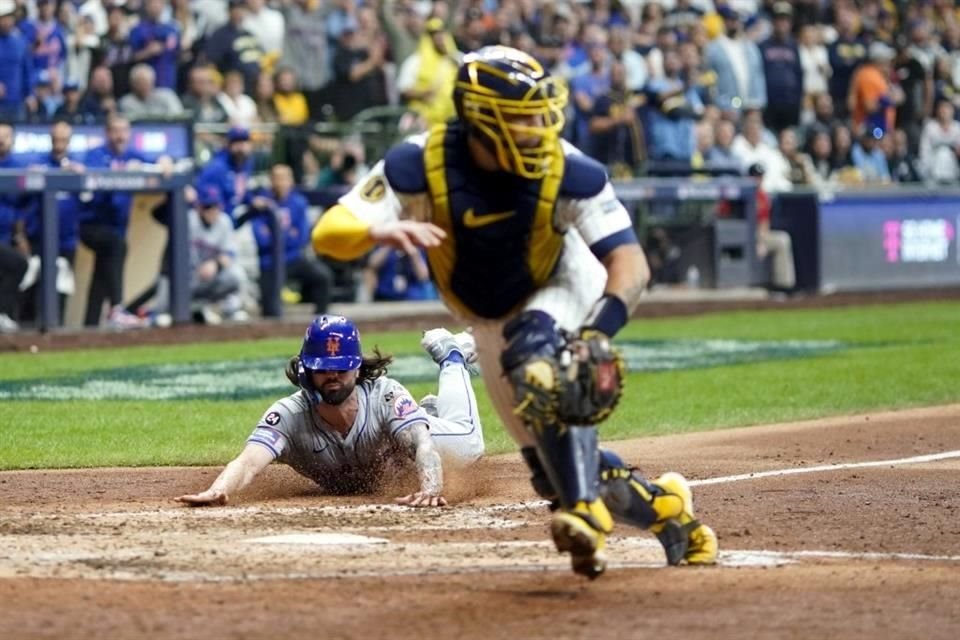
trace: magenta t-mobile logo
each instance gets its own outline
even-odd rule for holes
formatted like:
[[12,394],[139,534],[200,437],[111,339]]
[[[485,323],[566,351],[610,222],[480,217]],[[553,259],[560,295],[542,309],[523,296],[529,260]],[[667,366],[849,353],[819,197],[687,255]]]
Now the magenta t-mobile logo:
[[910,262],[942,262],[947,260],[952,242],[956,236],[956,230],[952,223],[944,219],[911,219],[902,221],[890,220],[883,223],[883,247],[887,263]]
[[883,227],[884,236],[883,245],[887,263],[894,263],[899,262],[900,257],[901,239],[901,222],[892,220],[884,222]]

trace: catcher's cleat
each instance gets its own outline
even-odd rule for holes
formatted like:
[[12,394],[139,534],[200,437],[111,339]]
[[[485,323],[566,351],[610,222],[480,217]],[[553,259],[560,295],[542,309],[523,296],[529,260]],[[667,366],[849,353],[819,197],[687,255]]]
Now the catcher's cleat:
[[571,510],[560,511],[554,514],[551,524],[551,533],[557,549],[562,553],[567,552],[571,553],[571,565],[574,572],[592,580],[598,577],[605,571],[607,563],[605,552],[606,534],[612,530],[613,522],[611,515],[602,501],[598,499],[590,503],[580,502]]
[[691,490],[685,478],[678,473],[670,472],[663,475],[651,483],[660,493],[654,493],[651,505],[657,514],[657,521],[650,528],[664,547],[668,565],[690,564],[695,565],[715,564],[718,554],[718,541],[715,532],[709,527],[699,522],[694,516]]
[[424,332],[421,342],[422,347],[438,365],[442,366],[454,353],[459,354],[468,370],[474,374],[479,373],[474,363],[478,360],[475,340],[472,334],[465,331],[454,335],[445,328],[436,328]]

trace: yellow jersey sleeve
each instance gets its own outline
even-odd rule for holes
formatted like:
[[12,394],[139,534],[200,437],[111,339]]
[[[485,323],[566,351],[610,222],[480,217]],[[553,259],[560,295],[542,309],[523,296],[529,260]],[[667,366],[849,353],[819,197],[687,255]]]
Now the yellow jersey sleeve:
[[355,216],[351,211],[341,204],[337,204],[322,215],[312,230],[311,237],[312,246],[317,254],[331,257],[337,260],[348,261],[359,258],[373,248],[374,244],[369,235],[370,223],[362,220]]

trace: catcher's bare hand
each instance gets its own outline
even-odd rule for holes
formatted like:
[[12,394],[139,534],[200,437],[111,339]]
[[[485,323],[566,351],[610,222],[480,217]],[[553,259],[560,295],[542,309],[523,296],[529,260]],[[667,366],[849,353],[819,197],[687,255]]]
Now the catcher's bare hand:
[[411,220],[400,220],[370,228],[369,237],[377,244],[390,246],[402,250],[409,255],[416,253],[419,247],[428,248],[437,247],[446,237],[446,232],[438,226],[431,223]]
[[222,506],[227,504],[229,498],[226,494],[219,491],[208,490],[197,494],[189,494],[176,497],[175,501],[195,507],[206,506]]
[[430,495],[421,491],[405,496],[396,498],[394,503],[412,507],[442,507],[448,504],[445,498],[441,496]]

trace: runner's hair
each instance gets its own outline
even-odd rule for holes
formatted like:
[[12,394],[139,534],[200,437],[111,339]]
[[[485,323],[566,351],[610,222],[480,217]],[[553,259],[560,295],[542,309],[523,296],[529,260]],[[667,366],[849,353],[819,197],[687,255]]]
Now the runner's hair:
[[[362,361],[358,374],[357,384],[367,381],[372,381],[388,373],[388,366],[392,363],[394,359],[392,355],[383,355],[380,351],[378,347],[373,347],[373,356],[365,356]],[[300,387],[298,372],[300,362],[299,355],[294,355],[289,358],[284,371],[287,378],[294,386]]]

